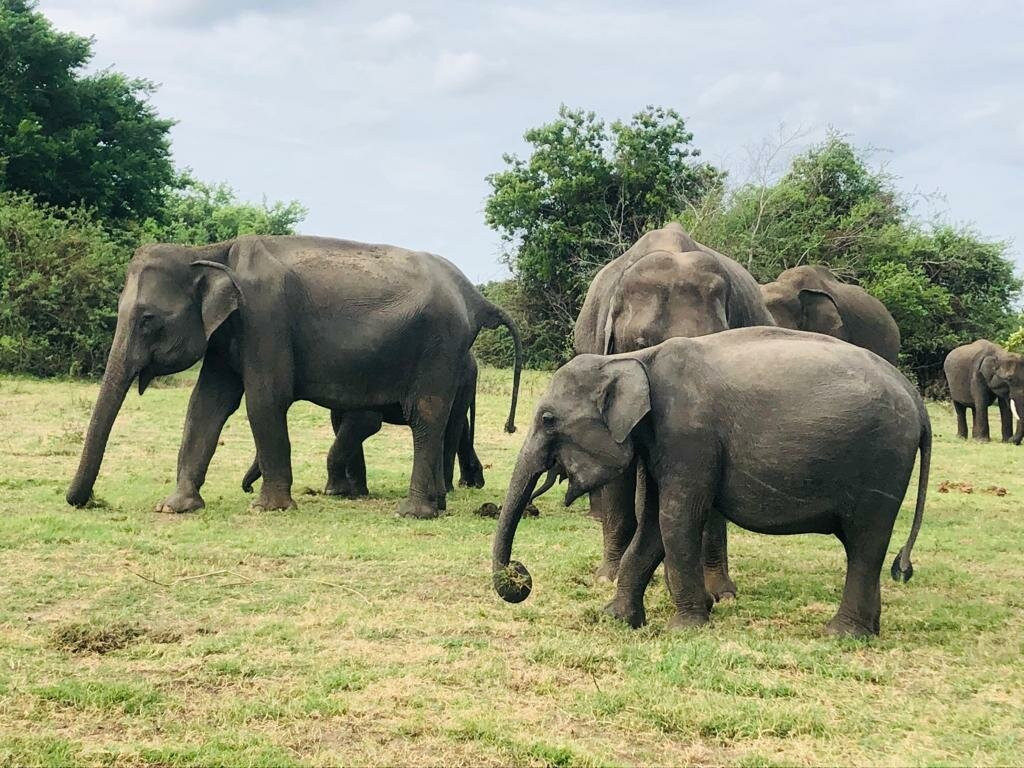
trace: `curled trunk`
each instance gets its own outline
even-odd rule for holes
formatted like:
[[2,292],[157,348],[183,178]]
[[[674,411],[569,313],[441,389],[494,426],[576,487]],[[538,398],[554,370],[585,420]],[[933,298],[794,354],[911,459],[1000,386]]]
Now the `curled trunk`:
[[524,565],[510,559],[512,546],[518,524],[544,467],[539,467],[524,447],[517,462],[500,515],[492,549],[492,577],[495,590],[507,602],[517,603],[526,599],[532,590],[532,578]]

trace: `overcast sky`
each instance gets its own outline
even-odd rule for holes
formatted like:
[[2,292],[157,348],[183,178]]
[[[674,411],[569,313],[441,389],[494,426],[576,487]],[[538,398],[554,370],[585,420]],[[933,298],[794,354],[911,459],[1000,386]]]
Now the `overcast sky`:
[[302,231],[434,251],[448,257],[476,281],[503,276],[499,238],[482,222],[487,174],[502,168],[502,152],[523,152],[523,130],[554,118],[560,103],[591,109],[607,119],[626,118],[648,103],[676,108],[685,118],[705,156],[741,179],[750,174],[749,149],[778,134],[780,125],[806,132],[797,150],[835,126],[859,144],[877,147],[906,192],[941,192],[945,199],[919,204],[918,213],[974,223],[987,237],[1011,239],[1019,262],[1024,240],[1024,3],[1019,0],[772,0],[678,0],[674,2],[330,2],[319,0],[42,0],[39,8],[60,27],[96,37],[96,67],[109,66],[159,83],[154,101],[161,114],[179,121],[172,133],[175,161],[206,181],[227,181],[248,199],[298,199],[310,209]]

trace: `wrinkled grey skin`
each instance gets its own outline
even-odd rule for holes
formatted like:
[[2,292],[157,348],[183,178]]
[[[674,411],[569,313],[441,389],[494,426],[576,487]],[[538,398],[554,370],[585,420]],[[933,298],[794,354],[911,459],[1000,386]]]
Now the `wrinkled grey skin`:
[[[264,479],[255,507],[277,510],[294,506],[286,411],[298,399],[345,411],[400,404],[414,432],[414,459],[409,494],[398,511],[416,517],[434,517],[444,505],[443,442],[451,405],[457,389],[457,371],[481,327],[509,326],[519,349],[518,335],[505,313],[487,301],[455,266],[438,256],[389,246],[313,237],[244,237],[199,249],[169,244],[144,246],[132,257],[119,303],[115,335],[78,469],[67,493],[67,502],[80,507],[90,499],[109,433],[130,384],[137,379],[141,393],[154,376],[182,371],[202,359],[203,365],[189,403],[180,451],[175,491],[156,506],[160,511],[185,512],[204,506],[200,491],[223,424],[244,397]],[[519,370],[517,364],[508,429],[512,430]]]
[[[999,406],[1002,443],[1011,441],[1018,446],[1024,437],[1024,356],[1008,352],[1000,346],[988,340],[979,340],[953,349],[945,359],[943,366],[958,422],[958,437],[966,439],[968,435],[966,412],[970,408],[973,415],[973,439],[986,442],[990,440],[988,408],[995,401]],[[1014,432],[1011,399],[1017,411],[1018,421],[1016,432]]]
[[[826,630],[837,635],[876,635],[880,628],[880,573],[918,450],[922,453],[919,489],[911,534],[892,567],[893,578],[906,581],[913,574],[909,556],[922,521],[930,462],[931,429],[922,398],[898,370],[872,353],[829,337],[775,328],[746,328],[693,339],[676,338],[642,351],[608,356],[580,355],[557,371],[541,400],[516,464],[499,520],[492,553],[494,587],[504,599],[515,603],[527,598],[533,582],[525,566],[510,559],[517,524],[539,476],[554,466],[568,477],[566,504],[630,471],[638,458],[648,474],[648,489],[638,531],[621,561],[615,598],[605,610],[635,627],[646,622],[642,595],[662,558],[675,613],[670,628],[706,624],[714,599],[706,590],[701,551],[702,528],[711,508],[748,530],[771,534],[819,533],[835,535],[845,546],[848,567],[842,603]],[[829,386],[794,386],[794,382],[829,382]]]
[[[697,337],[739,327],[775,325],[753,277],[737,262],[692,239],[678,223],[673,223],[644,235],[625,253],[605,266],[595,277],[589,289],[574,329],[574,346],[576,354],[607,354],[640,350],[673,337]],[[602,521],[604,553],[598,576],[615,580],[621,557],[635,534],[638,514],[643,505],[643,475],[628,472],[591,494],[591,514]],[[705,535],[704,552],[708,589],[718,600],[735,596],[737,588],[729,576],[725,520],[716,514],[710,515]]]
[[900,345],[900,334],[898,326],[884,305],[861,287],[840,282],[825,266],[805,265],[789,269],[781,273],[775,281],[761,286],[765,302],[777,325],[781,327],[826,334],[872,351],[892,364],[897,364]]
[[[383,422],[399,425],[408,425],[399,404],[380,409],[346,412],[331,410],[332,427],[336,436],[327,458],[328,480],[324,491],[325,495],[353,498],[368,496],[365,458],[362,445],[366,439],[379,431]],[[447,492],[453,491],[454,465],[457,457],[460,469],[460,486],[478,488],[484,487],[483,467],[475,451],[475,405],[478,367],[471,353],[460,370],[460,378],[445,434],[444,449],[444,473]],[[241,486],[246,493],[253,493],[253,484],[261,475],[257,456],[243,478]]]

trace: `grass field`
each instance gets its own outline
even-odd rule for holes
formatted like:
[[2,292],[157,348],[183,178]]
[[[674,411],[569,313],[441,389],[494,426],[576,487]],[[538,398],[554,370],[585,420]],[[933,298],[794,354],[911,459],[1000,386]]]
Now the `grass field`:
[[[827,640],[820,631],[839,601],[844,563],[840,543],[821,536],[769,537],[732,530],[732,571],[741,591],[738,600],[716,607],[710,628],[678,636],[663,632],[670,605],[660,577],[647,595],[649,626],[636,632],[601,617],[613,588],[591,578],[599,556],[599,528],[578,505],[565,510],[554,492],[540,501],[541,518],[523,520],[514,552],[534,573],[534,594],[523,605],[506,605],[491,591],[489,553],[494,521],[472,515],[484,500],[499,503],[524,431],[502,434],[510,374],[482,372],[477,449],[487,468],[487,488],[450,496],[448,516],[434,522],[396,519],[393,512],[406,487],[412,447],[407,428],[389,427],[367,444],[371,500],[343,501],[304,492],[323,487],[330,434],[327,412],[299,403],[290,418],[298,510],[256,514],[237,485],[253,454],[250,432],[241,412],[230,421],[209,473],[204,511],[176,517],[150,511],[172,487],[177,448],[192,377],[185,375],[128,399],[114,430],[91,510],[71,510],[63,501],[96,391],[94,384],[0,380],[0,764],[223,765],[340,764],[785,764],[1020,764],[1024,750],[1024,447],[956,443],[950,409],[932,405],[936,442],[929,502],[909,585],[883,580],[882,636],[868,642]],[[548,377],[526,374],[519,423],[524,427]],[[905,539],[913,509],[906,503],[890,548],[890,561]]]

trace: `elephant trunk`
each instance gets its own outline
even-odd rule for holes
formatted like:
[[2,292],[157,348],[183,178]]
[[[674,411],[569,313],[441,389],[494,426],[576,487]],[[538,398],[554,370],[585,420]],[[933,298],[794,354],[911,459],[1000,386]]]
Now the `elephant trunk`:
[[130,370],[126,364],[126,344],[122,333],[118,331],[110,353],[101,386],[99,396],[93,410],[78,468],[66,494],[67,503],[77,507],[85,506],[91,498],[94,483],[101,465],[110,431],[129,388],[136,375],[135,370]]
[[513,603],[523,602],[529,595],[532,588],[532,578],[524,565],[511,559],[512,544],[518,524],[540,476],[544,469],[532,454],[527,443],[519,457],[503,504],[492,548],[492,575],[494,588],[505,601]]
[[1015,445],[1020,445],[1024,436],[1024,396],[1018,395],[1011,398],[1012,409],[1017,417],[1017,425],[1012,440]]

